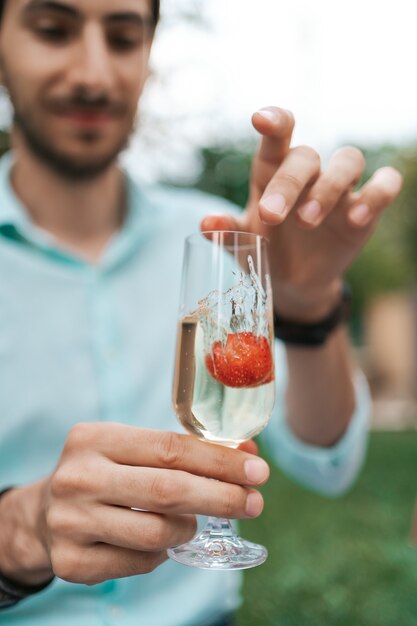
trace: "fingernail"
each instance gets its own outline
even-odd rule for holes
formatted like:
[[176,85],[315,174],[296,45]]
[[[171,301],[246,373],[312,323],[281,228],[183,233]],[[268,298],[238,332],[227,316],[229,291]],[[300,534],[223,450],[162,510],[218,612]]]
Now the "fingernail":
[[261,199],[260,203],[263,208],[267,211],[271,213],[276,216],[284,217],[286,213],[286,200],[284,196],[280,194],[273,194]]
[[275,122],[278,120],[278,116],[276,112],[270,109],[264,108],[259,110],[258,109],[257,113],[266,119],[270,121]]
[[303,206],[299,209],[298,213],[303,220],[308,223],[313,224],[317,223],[322,213],[322,209],[320,203],[316,200],[312,200]]
[[259,516],[263,509],[263,499],[260,493],[256,491],[252,491],[247,497],[246,506],[245,512],[248,517],[255,517]]
[[247,479],[249,483],[254,484],[260,484],[266,481],[269,475],[269,468],[266,462],[261,459],[254,459],[245,461],[244,466],[245,474]]
[[354,207],[349,213],[349,217],[351,221],[360,226],[366,225],[370,220],[372,216],[370,208],[367,204],[361,204]]

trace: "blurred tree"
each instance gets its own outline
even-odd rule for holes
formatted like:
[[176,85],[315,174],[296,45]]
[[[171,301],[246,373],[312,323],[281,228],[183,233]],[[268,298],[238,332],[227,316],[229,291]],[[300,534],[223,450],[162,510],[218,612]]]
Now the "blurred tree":
[[417,274],[417,144],[403,151],[399,154],[398,165],[404,176],[404,185],[403,190],[398,202],[400,214],[402,218],[402,222],[401,226],[409,257],[411,261],[415,274]]
[[410,236],[410,221],[414,223],[415,229],[414,242],[417,242],[417,217],[413,216],[416,196],[413,192],[417,186],[417,159],[413,163],[409,156],[410,150],[391,146],[381,146],[373,149],[362,148],[366,159],[366,169],[360,185],[367,181],[376,169],[385,165],[392,165],[398,168],[404,176],[404,188],[399,198],[385,211],[375,232],[360,256],[347,273],[347,278],[354,292],[353,314],[354,322],[358,325],[361,314],[368,303],[376,296],[385,292],[406,289],[413,289],[417,278],[417,254],[413,247]]
[[229,146],[223,147],[211,147],[203,148],[200,153],[201,167],[201,172],[193,186],[203,191],[223,197],[237,205],[243,208],[247,203],[250,169],[253,152],[249,145],[245,144],[238,147]]

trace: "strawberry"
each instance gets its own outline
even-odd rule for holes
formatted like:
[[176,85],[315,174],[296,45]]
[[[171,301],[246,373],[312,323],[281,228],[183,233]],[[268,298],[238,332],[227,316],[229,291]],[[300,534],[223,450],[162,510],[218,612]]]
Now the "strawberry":
[[258,337],[251,332],[228,334],[225,346],[220,340],[213,343],[211,353],[206,354],[205,361],[206,367],[213,378],[224,385],[237,388],[244,387],[254,387],[271,382],[274,378],[272,353],[267,338],[263,336]]

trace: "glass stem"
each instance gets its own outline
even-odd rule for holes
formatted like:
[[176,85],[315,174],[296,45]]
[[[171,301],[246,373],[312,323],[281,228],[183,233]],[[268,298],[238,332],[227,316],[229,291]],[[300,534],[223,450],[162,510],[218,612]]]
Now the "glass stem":
[[209,517],[204,532],[209,534],[210,538],[213,539],[227,537],[237,537],[236,533],[231,524],[230,520],[225,518],[221,518]]

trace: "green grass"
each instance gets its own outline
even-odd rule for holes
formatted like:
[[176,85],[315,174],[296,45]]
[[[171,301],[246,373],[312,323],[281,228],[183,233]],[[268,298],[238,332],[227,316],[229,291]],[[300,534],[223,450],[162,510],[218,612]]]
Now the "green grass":
[[354,488],[342,498],[329,500],[310,493],[295,485],[275,470],[263,491],[265,498],[265,511],[259,519],[242,523],[241,530],[245,538],[261,542],[269,548],[269,558],[265,564],[245,573],[244,602],[236,620],[239,626],[417,626],[417,550],[410,547],[409,532],[417,488],[417,432],[372,433],[366,465]]

